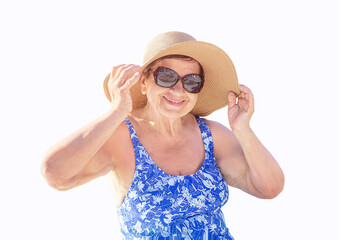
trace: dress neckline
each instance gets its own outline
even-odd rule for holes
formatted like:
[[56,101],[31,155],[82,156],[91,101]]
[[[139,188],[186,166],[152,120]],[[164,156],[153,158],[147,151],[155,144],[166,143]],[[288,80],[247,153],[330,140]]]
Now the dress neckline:
[[[199,172],[203,171],[204,168],[206,163],[207,158],[209,155],[207,151],[208,147],[205,141],[203,140],[207,137],[206,134],[203,134],[203,130],[201,125],[202,123],[201,119],[197,116],[195,116],[200,132],[201,136],[204,146],[204,151],[205,155],[204,160],[202,164],[198,170],[194,173],[185,175],[175,175],[167,173],[163,170],[154,162],[152,158],[149,154],[147,150],[140,141],[140,140],[131,122],[126,118],[125,120],[128,125],[133,129],[134,133],[134,137],[137,139],[139,146],[140,147],[147,153],[147,156],[151,162],[161,173],[170,177],[179,177],[177,178],[184,177],[192,177],[196,176]],[[134,147],[135,149],[135,146],[133,146]],[[134,141],[133,144],[134,145]]]

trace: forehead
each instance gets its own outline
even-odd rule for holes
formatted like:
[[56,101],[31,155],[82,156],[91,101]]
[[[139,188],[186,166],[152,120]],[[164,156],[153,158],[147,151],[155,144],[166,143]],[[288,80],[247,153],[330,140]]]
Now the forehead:
[[196,60],[188,58],[164,58],[166,59],[161,59],[156,62],[154,66],[154,70],[155,69],[159,67],[164,67],[169,68],[181,74],[199,73],[200,71],[200,66],[198,62]]

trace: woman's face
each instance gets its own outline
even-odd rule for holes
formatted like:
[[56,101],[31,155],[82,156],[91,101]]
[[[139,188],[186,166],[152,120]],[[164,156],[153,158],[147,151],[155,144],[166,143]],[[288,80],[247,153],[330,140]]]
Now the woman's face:
[[154,81],[153,72],[159,67],[163,67],[168,68],[173,70],[181,77],[190,74],[200,74],[200,66],[197,61],[193,60],[177,58],[168,58],[157,61],[152,67],[148,78],[141,81],[141,87],[142,92],[146,94],[148,101],[148,105],[155,111],[169,118],[176,118],[181,117],[189,113],[194,107],[198,97],[198,94],[190,93],[186,91],[183,87],[182,80],[179,80],[176,85],[170,88],[161,87],[157,85]]

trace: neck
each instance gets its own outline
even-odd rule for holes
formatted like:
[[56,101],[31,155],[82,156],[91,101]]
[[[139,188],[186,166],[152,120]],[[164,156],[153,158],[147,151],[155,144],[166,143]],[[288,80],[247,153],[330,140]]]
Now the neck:
[[140,110],[140,111],[137,115],[138,121],[142,121],[149,127],[154,131],[160,135],[164,136],[173,137],[177,136],[181,134],[183,130],[186,117],[184,115],[183,117],[171,118],[167,116],[165,116],[158,112],[152,111],[152,108],[146,105],[146,107]]
[[183,122],[182,118],[176,119],[158,118],[154,118],[156,119],[149,120],[149,123],[156,132],[162,135],[167,135],[165,136],[173,137],[177,136],[182,132],[183,126]]

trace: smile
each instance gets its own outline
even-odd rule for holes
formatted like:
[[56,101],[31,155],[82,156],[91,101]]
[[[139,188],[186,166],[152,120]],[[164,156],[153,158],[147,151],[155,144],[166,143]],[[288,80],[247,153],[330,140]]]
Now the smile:
[[176,104],[180,104],[184,102],[184,100],[175,100],[169,99],[164,96],[164,100],[165,99],[170,102]]

